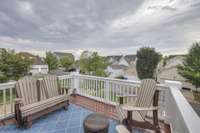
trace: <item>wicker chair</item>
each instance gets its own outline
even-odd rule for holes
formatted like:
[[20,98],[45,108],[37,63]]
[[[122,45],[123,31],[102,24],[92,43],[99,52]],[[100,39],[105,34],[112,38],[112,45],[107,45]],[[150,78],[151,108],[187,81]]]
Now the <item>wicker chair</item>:
[[[68,96],[65,94],[61,95],[58,93],[55,93],[57,89],[59,88],[54,88],[55,90],[52,90],[51,89],[52,93],[51,97],[48,96],[47,93],[48,94],[47,90],[42,90],[48,87],[45,87],[45,85],[42,85],[41,82],[32,77],[25,77],[21,79],[16,83],[16,93],[17,97],[15,100],[15,116],[16,122],[18,127],[23,127],[30,128],[33,120],[55,110],[59,108],[68,106]],[[53,84],[57,83],[57,80],[51,80],[51,84],[53,85]],[[40,92],[44,92],[45,94],[46,95],[42,95],[42,93]],[[53,96],[53,92],[55,94]],[[49,92],[51,91],[49,90],[48,90]]]
[[[122,124],[126,125],[129,130],[131,130],[132,127],[137,128],[148,129],[156,131],[158,133],[160,133],[160,130],[158,120],[158,100],[159,92],[156,88],[156,83],[154,80],[150,79],[144,79],[146,80],[142,80],[141,85],[137,90],[137,95],[121,95],[119,96],[120,102],[121,103],[117,105],[116,108],[118,115],[119,120]],[[134,105],[124,105],[123,102],[123,98],[125,97],[135,97],[136,99],[136,101]],[[152,123],[146,119],[147,113],[148,111],[152,111],[153,113],[153,123]],[[153,107],[151,107],[152,103],[153,101]]]

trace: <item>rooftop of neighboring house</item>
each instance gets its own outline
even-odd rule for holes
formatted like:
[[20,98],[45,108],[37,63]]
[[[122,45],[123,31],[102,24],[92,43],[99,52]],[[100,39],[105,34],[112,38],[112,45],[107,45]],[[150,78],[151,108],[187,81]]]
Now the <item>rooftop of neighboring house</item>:
[[28,52],[20,52],[19,54],[25,57],[32,58],[36,58],[36,56]]
[[111,65],[110,67],[113,69],[126,69],[128,67],[124,65]]
[[107,56],[106,59],[111,60],[118,61],[122,58],[120,57],[123,57],[123,55],[113,55],[111,56]]
[[111,63],[113,63],[111,64],[121,61],[119,60],[123,58],[128,62],[126,63],[130,64],[136,60],[136,55],[123,55],[125,56],[121,55],[113,55],[111,56],[107,56],[106,59]]
[[42,58],[38,57],[37,56],[34,60],[33,65],[47,65],[47,64]]
[[62,58],[66,56],[73,56],[73,54],[71,53],[59,52],[54,52],[54,53],[58,58]]
[[126,61],[130,64],[130,63],[135,61],[137,56],[135,55],[125,55],[124,57]]
[[179,65],[183,63],[184,56],[186,55],[171,55],[169,56],[164,58],[163,61],[164,64],[163,65],[164,69],[168,69],[172,67],[177,67],[175,66]]

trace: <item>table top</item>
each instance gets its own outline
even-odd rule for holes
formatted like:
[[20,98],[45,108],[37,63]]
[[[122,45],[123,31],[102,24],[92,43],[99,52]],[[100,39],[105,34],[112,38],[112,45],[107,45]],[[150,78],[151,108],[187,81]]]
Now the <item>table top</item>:
[[109,122],[106,116],[102,114],[98,113],[93,113],[89,115],[85,118],[84,122],[84,126],[85,126],[90,129],[94,131],[96,131],[107,128],[109,126]]

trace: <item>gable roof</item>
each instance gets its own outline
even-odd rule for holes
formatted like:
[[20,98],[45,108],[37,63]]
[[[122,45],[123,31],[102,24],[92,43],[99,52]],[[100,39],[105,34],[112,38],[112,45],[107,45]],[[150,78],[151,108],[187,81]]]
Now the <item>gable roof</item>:
[[111,61],[112,58],[112,63],[115,62],[119,62],[120,60],[120,59],[124,58],[127,62],[129,64],[134,61],[136,60],[136,55],[124,55],[126,56],[120,55],[111,55],[113,56],[108,56],[105,58],[109,61]]
[[124,57],[126,61],[130,64],[131,62],[135,61],[137,56],[135,55],[125,55],[125,57]]
[[113,69],[126,69],[128,67],[124,65],[111,65],[110,67]]
[[25,57],[30,58],[36,58],[36,56],[28,52],[20,52],[19,54]]
[[58,58],[62,58],[66,56],[73,56],[73,54],[71,53],[58,52],[54,52],[54,53],[57,57]]
[[43,58],[37,57],[34,59],[33,65],[47,65],[47,63],[46,62],[41,59]]
[[110,56],[108,56],[105,58],[109,60],[112,59],[115,61],[118,61],[122,58],[120,57],[124,57],[121,55],[114,55]]

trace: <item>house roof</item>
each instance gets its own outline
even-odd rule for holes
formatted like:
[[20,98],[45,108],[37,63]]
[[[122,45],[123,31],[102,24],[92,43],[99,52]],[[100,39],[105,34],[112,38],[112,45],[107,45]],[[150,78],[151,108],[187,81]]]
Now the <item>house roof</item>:
[[112,56],[107,56],[106,59],[108,60],[113,59],[114,62],[119,62],[121,58],[124,58],[129,64],[133,61],[135,61],[136,57],[136,55],[124,55],[126,56],[120,55],[114,55]]
[[124,57],[126,61],[130,64],[132,62],[136,60],[136,55],[125,55],[125,57]]
[[46,62],[41,59],[43,58],[37,57],[34,59],[33,65],[47,65],[47,63],[44,63]]
[[19,54],[25,57],[30,58],[36,58],[36,56],[30,53],[26,52],[20,52]]
[[113,56],[109,56],[105,57],[109,60],[112,59],[116,61],[118,61],[122,58],[120,57],[124,57],[121,55],[111,55]]
[[66,56],[73,56],[73,54],[71,53],[58,52],[54,52],[54,53],[58,58],[62,58]]
[[128,67],[124,65],[111,65],[110,67],[113,69],[126,69]]

